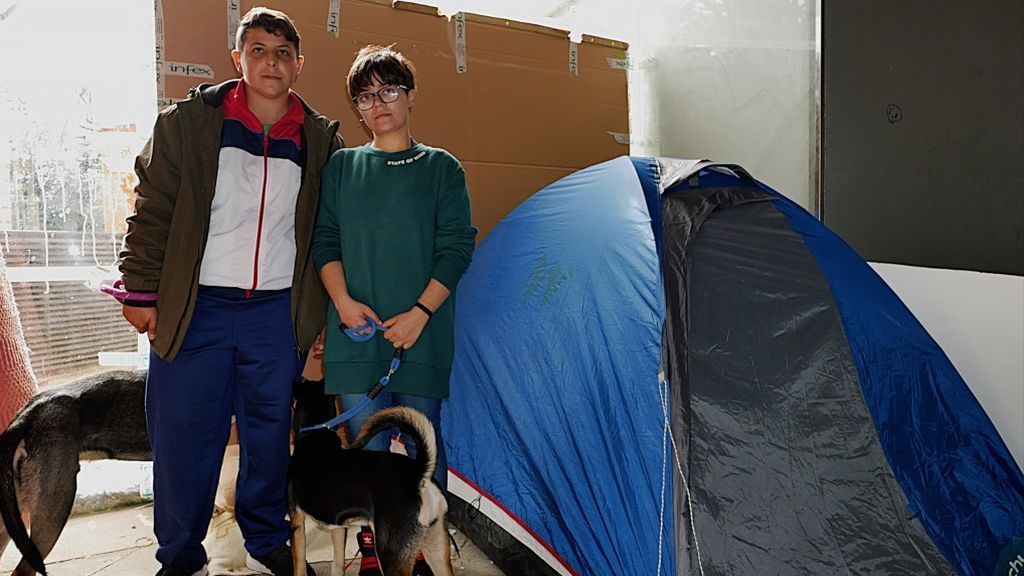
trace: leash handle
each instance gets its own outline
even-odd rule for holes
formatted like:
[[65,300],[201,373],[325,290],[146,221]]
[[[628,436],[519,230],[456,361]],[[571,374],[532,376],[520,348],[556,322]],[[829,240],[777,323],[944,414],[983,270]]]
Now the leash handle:
[[[364,342],[369,340],[379,331],[386,331],[388,328],[368,318],[365,324],[355,328],[345,328],[343,324],[339,324],[339,329],[352,340],[356,342]],[[361,333],[368,328],[370,332]]]

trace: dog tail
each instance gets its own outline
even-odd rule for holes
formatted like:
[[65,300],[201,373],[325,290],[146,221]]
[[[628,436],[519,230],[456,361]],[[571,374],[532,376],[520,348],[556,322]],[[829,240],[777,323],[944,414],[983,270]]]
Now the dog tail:
[[437,454],[437,448],[434,428],[430,421],[419,411],[408,407],[391,407],[376,412],[366,421],[349,447],[355,449],[361,448],[378,433],[386,429],[396,427],[400,429],[402,433],[411,437],[417,447],[415,460],[419,466],[424,480],[429,480],[433,475],[436,468]]
[[26,425],[16,420],[0,437],[0,515],[11,538],[27,563],[39,574],[46,576],[45,563],[38,549],[30,537],[22,517],[16,492],[17,474],[15,463],[19,447],[26,434]]

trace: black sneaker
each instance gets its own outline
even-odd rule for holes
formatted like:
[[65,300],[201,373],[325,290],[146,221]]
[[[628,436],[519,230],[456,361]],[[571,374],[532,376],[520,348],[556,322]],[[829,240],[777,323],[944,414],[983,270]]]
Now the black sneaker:
[[[293,562],[291,549],[288,544],[284,544],[264,555],[257,558],[247,553],[245,564],[246,568],[264,574],[275,576],[293,576]],[[315,572],[307,562],[306,567],[307,576],[316,576]]]
[[193,570],[174,567],[169,567],[165,566],[159,570],[156,576],[207,576],[208,572],[205,566],[198,570]]

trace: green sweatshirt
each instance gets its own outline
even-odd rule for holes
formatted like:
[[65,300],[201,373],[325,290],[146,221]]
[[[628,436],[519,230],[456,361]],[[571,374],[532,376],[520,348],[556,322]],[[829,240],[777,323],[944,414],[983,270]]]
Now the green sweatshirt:
[[[439,398],[447,396],[454,344],[454,300],[456,284],[468,265],[475,245],[476,228],[471,225],[469,199],[463,168],[449,152],[417,143],[408,150],[391,154],[365,146],[335,151],[322,171],[321,204],[312,245],[312,258],[318,270],[330,261],[342,261],[349,296],[370,306],[383,321],[412,307],[432,277],[451,291],[453,295],[432,315],[415,345],[406,351],[401,366],[388,385],[387,391]],[[332,303],[328,311],[324,362],[327,393],[365,393],[386,371],[393,353],[392,345],[379,334],[366,343],[354,343],[339,330],[339,316]]]

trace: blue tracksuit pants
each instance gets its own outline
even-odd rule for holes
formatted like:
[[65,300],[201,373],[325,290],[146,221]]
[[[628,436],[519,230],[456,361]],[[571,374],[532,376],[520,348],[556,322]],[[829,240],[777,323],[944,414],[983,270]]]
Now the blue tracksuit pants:
[[189,328],[180,351],[171,363],[151,354],[146,396],[147,422],[154,455],[154,531],[158,541],[157,560],[163,565],[197,570],[208,561],[202,544],[211,518],[221,464],[229,435],[231,414],[236,416],[240,453],[235,512],[248,552],[258,558],[286,542],[288,535],[286,495],[292,381],[301,372],[301,359],[295,346],[288,291],[258,291],[247,298],[241,289],[201,287]]

